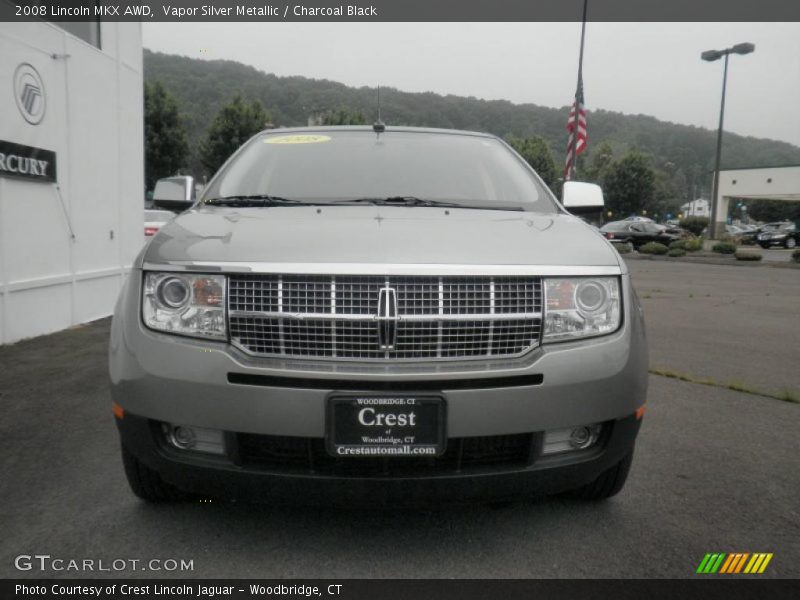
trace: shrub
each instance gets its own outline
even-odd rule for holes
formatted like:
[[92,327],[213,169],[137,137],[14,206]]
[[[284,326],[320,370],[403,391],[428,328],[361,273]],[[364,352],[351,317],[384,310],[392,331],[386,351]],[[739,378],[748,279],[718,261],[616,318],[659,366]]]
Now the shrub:
[[740,248],[735,251],[735,259],[742,261],[761,261],[763,257],[761,253],[757,250]]
[[639,252],[645,254],[661,255],[666,254],[669,250],[665,245],[655,242],[650,242],[645,244],[639,248]]
[[686,255],[686,251],[682,248],[676,247],[677,248],[672,248],[668,251],[667,256],[672,257],[681,257]]
[[629,243],[616,243],[611,245],[617,250],[619,254],[626,254],[632,252],[633,246]]
[[678,240],[671,242],[669,245],[669,249],[672,250],[685,250],[685,246],[686,240]]
[[792,260],[795,262],[800,263],[800,247],[792,252]]
[[708,226],[709,220],[707,217],[700,217],[692,216],[682,219],[679,223],[680,227],[689,231],[695,235],[700,236],[705,228]]
[[730,242],[719,242],[714,244],[712,248],[713,252],[724,254],[734,254],[737,248],[736,245]]
[[702,240],[698,238],[692,238],[690,239],[682,240],[683,245],[682,248],[688,252],[695,252],[701,250],[703,246]]

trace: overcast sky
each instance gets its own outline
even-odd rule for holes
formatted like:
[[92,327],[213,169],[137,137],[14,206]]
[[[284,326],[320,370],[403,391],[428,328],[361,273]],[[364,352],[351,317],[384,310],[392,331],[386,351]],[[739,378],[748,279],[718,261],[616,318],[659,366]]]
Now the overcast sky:
[[[197,24],[185,23],[145,23],[142,28],[145,48],[204,59],[231,59],[270,73],[330,79],[354,86],[382,84],[407,91],[429,91],[558,107],[570,104],[575,90],[580,23],[229,23]],[[725,128],[736,133],[781,140],[800,145],[800,23],[588,23],[584,68],[586,107],[649,115],[665,120],[717,129],[723,62],[708,63],[700,60],[700,52],[747,41],[756,44],[755,54],[730,57]]]

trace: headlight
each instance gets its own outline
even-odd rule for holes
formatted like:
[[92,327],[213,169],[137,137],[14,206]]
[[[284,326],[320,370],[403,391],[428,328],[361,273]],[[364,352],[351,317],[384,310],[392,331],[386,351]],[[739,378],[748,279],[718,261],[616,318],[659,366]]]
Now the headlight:
[[148,328],[183,335],[208,338],[227,339],[225,320],[225,277],[217,275],[149,272],[145,274],[142,308],[143,321]]
[[598,278],[553,278],[544,280],[545,294],[544,332],[543,341],[560,341],[607,334],[616,331],[620,325],[621,309],[619,282],[615,277],[600,277]]

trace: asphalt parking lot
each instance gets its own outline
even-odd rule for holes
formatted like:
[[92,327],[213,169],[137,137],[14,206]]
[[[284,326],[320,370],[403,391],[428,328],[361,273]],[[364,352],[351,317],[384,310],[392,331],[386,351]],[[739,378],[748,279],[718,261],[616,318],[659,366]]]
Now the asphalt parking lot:
[[106,344],[109,320],[0,349],[0,474],[0,577],[76,575],[50,571],[18,572],[13,558],[21,554],[46,554],[63,559],[193,559],[193,572],[121,572],[137,576],[346,578],[359,577],[691,577],[706,552],[771,552],[775,555],[763,577],[800,577],[800,404],[760,395],[800,395],[800,270],[630,260],[635,283],[645,308],[653,368],[666,375],[651,375],[649,401],[629,483],[620,495],[602,504],[583,503],[559,498],[518,503],[501,509],[483,506],[425,511],[315,510],[234,504],[206,503],[151,506],[138,501],[129,491],[123,475],[106,382]]
[[771,248],[763,250],[763,260],[767,262],[790,262],[793,250],[789,250],[781,248]]

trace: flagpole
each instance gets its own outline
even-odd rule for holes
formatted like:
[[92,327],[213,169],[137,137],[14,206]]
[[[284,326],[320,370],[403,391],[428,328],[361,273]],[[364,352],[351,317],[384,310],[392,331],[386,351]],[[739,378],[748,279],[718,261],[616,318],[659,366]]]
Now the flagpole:
[[580,108],[579,99],[582,89],[582,71],[586,23],[587,14],[588,0],[584,0],[580,47],[578,71],[578,76],[576,88],[574,108],[575,106],[573,125],[571,156],[570,171],[569,169],[568,179],[573,179],[575,175],[576,169],[579,118]]

